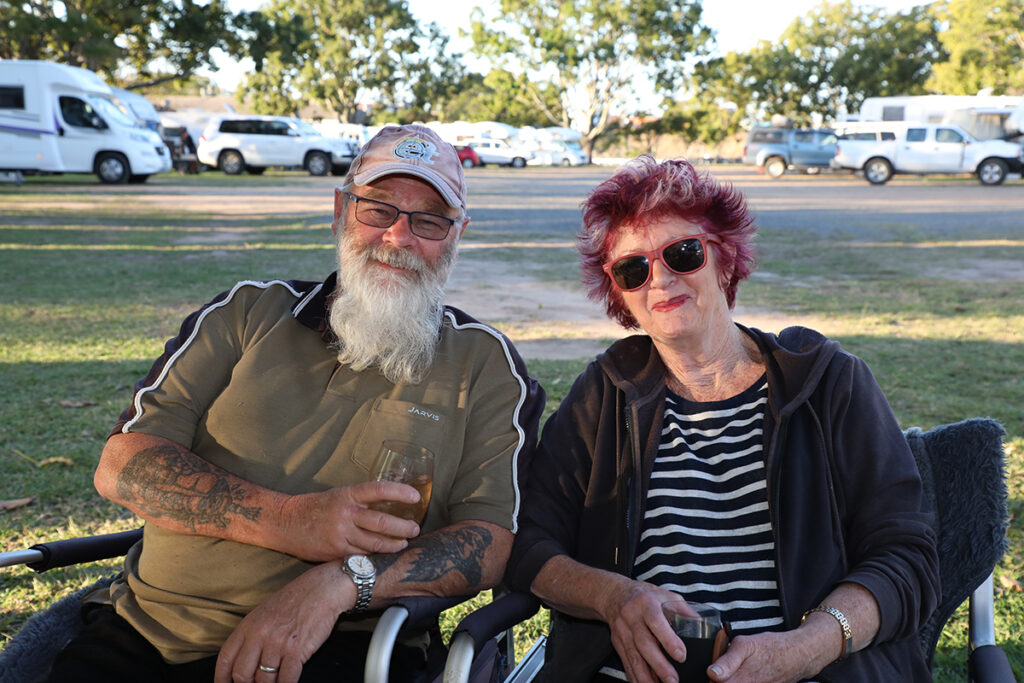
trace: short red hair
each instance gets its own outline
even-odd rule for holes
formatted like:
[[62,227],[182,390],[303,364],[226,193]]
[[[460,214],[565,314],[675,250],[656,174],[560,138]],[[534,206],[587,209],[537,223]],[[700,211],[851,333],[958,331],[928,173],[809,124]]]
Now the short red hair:
[[577,235],[577,245],[580,255],[583,285],[588,297],[604,304],[608,315],[627,329],[639,328],[638,322],[625,305],[618,289],[614,287],[603,269],[609,253],[625,226],[640,228],[667,217],[677,217],[702,226],[703,231],[718,238],[710,243],[715,251],[719,280],[730,308],[734,307],[738,283],[749,276],[756,262],[753,256],[753,240],[757,227],[741,193],[730,184],[720,182],[709,173],[699,172],[686,160],[669,160],[660,163],[646,153],[623,165],[609,178],[597,186],[583,204],[583,227]]

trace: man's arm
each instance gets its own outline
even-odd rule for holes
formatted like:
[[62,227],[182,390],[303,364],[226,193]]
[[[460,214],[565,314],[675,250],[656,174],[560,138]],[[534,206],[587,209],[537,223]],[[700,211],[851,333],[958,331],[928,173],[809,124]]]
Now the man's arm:
[[130,509],[145,521],[179,533],[210,536],[269,548],[311,561],[324,561],[359,553],[398,552],[420,531],[415,523],[368,509],[370,503],[389,500],[415,503],[419,496],[412,487],[390,482],[372,482],[310,494],[288,495],[254,484],[213,465],[181,445],[164,438],[141,433],[125,433],[112,435],[105,445],[93,482],[101,495]]
[[[352,579],[341,570],[341,561],[331,561],[312,568],[276,593],[245,617],[222,647],[218,658],[215,681],[227,683],[233,680],[251,680],[260,664],[279,669],[277,679],[280,683],[297,682],[304,664],[328,637],[337,618],[356,604],[356,589]],[[512,533],[496,524],[480,521],[463,521],[414,539],[405,551],[391,555],[379,555],[372,558],[378,574],[369,608],[380,610],[399,597],[422,595],[442,596],[471,594],[499,584],[512,543]]]

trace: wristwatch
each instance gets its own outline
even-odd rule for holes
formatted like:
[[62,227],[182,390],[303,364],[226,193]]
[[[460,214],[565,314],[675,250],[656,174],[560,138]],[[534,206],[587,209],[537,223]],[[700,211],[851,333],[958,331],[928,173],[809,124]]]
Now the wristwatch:
[[351,612],[358,613],[365,611],[370,603],[376,578],[376,572],[373,563],[365,555],[354,555],[347,558],[342,565],[342,570],[351,577],[357,590],[357,600]]

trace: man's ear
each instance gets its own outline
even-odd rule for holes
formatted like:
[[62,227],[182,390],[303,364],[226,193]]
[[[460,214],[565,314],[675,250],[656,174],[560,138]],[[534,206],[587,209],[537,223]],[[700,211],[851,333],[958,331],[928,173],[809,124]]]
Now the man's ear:
[[470,218],[471,217],[467,216],[461,226],[458,233],[458,239],[461,239],[467,227],[470,222]]

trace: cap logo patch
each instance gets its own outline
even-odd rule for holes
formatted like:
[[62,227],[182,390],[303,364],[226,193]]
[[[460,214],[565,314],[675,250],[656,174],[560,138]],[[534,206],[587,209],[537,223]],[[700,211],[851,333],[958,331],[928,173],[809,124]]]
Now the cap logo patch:
[[433,157],[437,156],[438,151],[436,146],[432,143],[422,138],[416,137],[407,137],[397,142],[393,150],[394,156],[400,159],[407,160],[419,160],[427,164],[433,165]]

